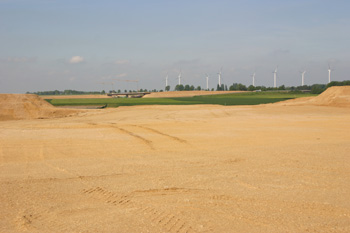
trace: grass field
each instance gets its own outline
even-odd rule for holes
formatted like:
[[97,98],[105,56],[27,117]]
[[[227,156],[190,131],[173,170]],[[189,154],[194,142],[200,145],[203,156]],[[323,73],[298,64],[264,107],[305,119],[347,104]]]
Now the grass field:
[[45,99],[49,102],[55,106],[71,106],[94,105],[104,105],[107,107],[132,106],[137,105],[182,105],[205,104],[230,105],[256,105],[261,104],[272,103],[301,97],[314,96],[310,94],[305,94],[282,92],[249,92],[247,93],[226,94],[220,95],[213,95],[201,96],[189,97],[167,98],[122,98],[88,99]]

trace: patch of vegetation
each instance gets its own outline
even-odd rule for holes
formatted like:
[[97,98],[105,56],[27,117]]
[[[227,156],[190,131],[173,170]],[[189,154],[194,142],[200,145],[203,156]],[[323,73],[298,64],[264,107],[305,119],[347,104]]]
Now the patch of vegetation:
[[206,104],[229,105],[256,105],[261,104],[272,103],[300,97],[313,96],[310,94],[300,93],[278,92],[249,92],[245,93],[236,93],[230,94],[212,95],[189,97],[165,98],[127,98],[83,99],[47,99],[47,101],[55,106],[71,106],[94,105],[105,105],[108,107],[131,106],[140,105],[183,105]]

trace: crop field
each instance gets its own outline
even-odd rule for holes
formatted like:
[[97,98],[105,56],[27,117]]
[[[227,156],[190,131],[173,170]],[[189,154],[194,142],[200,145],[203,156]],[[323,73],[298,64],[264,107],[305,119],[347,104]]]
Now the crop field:
[[302,97],[313,96],[312,94],[290,93],[284,92],[251,92],[247,93],[226,94],[218,95],[209,95],[189,97],[165,98],[101,98],[63,99],[46,99],[47,101],[55,106],[71,106],[94,105],[103,105],[107,107],[132,106],[139,105],[186,105],[203,104],[226,105],[256,105],[260,104],[273,103],[286,100],[291,99]]

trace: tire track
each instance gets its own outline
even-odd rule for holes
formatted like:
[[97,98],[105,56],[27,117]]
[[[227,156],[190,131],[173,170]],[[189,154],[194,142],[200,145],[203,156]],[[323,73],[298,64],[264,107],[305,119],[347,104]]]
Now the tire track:
[[108,204],[116,206],[120,208],[127,208],[133,211],[142,218],[145,218],[154,226],[160,227],[163,231],[168,232],[180,233],[183,232],[196,232],[190,224],[176,215],[164,210],[161,211],[153,207],[149,206],[145,206],[139,203],[132,200],[134,198],[134,194],[119,194],[112,192],[100,187],[93,187],[95,188],[85,189],[82,191],[83,193]]
[[215,114],[213,110],[209,110],[209,113],[215,118],[219,118],[220,117],[216,112]]
[[120,206],[130,208],[132,208],[134,205],[130,197],[130,195],[119,195],[115,193],[109,191],[100,187],[94,187],[96,188],[84,189],[82,193],[87,194],[92,197],[96,199],[98,199],[105,202],[105,203],[110,204],[116,206]]
[[227,116],[231,116],[231,114],[229,114],[226,110],[222,110],[223,113]]
[[164,136],[181,143],[185,143],[187,144],[188,142],[186,140],[179,138],[175,136],[170,135],[162,132],[145,126],[139,125],[132,125],[132,126],[136,127],[152,132],[156,134],[158,134],[162,136]]
[[150,149],[154,150],[154,148],[152,144],[153,143],[152,141],[145,138],[131,131],[125,129],[118,126],[114,123],[110,123],[105,125],[103,124],[89,123],[89,125],[90,125],[97,128],[113,128],[118,130],[124,133],[125,134],[130,136],[134,138],[148,146]]
[[[93,123],[88,123],[84,125],[76,125],[58,126],[54,128],[61,129],[73,129],[71,128],[80,129],[89,129],[93,128],[97,129],[108,128],[113,128],[118,130],[125,134],[130,136],[136,139],[145,144],[153,150],[154,149],[152,144],[153,142],[131,131],[125,129],[116,125],[116,123],[101,124]],[[172,137],[172,136],[164,134],[162,134],[162,133],[157,131],[158,133],[163,135],[164,136]],[[181,141],[183,139],[181,139],[174,137],[172,138],[175,140]],[[52,129],[54,127],[41,127],[44,128],[48,128]]]
[[151,223],[159,225],[159,226],[167,232],[177,232],[175,233],[182,232],[196,232],[188,223],[174,215],[166,212],[166,211],[161,212],[153,208],[147,207],[142,209],[141,210],[147,219],[149,219]]
[[147,145],[147,146],[151,148],[150,149],[154,150],[152,143],[153,142],[141,136],[134,133],[123,128],[117,127],[118,126],[114,126],[112,127],[116,128],[121,131],[141,141]]

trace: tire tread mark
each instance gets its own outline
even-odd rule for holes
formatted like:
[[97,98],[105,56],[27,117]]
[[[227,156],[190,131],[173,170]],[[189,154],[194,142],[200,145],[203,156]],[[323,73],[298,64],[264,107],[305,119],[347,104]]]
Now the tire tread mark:
[[170,138],[178,142],[183,143],[189,143],[186,140],[179,138],[175,136],[170,135],[162,132],[155,129],[140,125],[132,125],[132,126],[144,129],[157,134]]
[[89,123],[87,124],[89,125],[96,128],[112,128],[117,129],[125,134],[135,138],[147,145],[150,149],[154,150],[152,143],[153,142],[135,133],[120,127],[116,125],[116,123],[103,124]]
[[150,149],[154,150],[152,143],[153,142],[137,134],[135,134],[135,133],[125,129],[112,124],[111,126],[110,124],[110,127],[115,128],[130,136],[131,136],[141,141],[149,147],[150,147]]
[[117,194],[107,190],[100,187],[96,187],[94,188],[88,189],[81,191],[85,194],[89,195],[94,198],[98,199],[108,204],[121,207],[133,209],[136,213],[150,220],[153,226],[157,226],[161,228],[167,232],[177,232],[175,233],[184,232],[195,232],[191,226],[185,221],[181,219],[175,215],[168,212],[164,210],[160,211],[152,207],[148,206],[144,206],[136,202],[132,201],[132,195],[115,195]]

